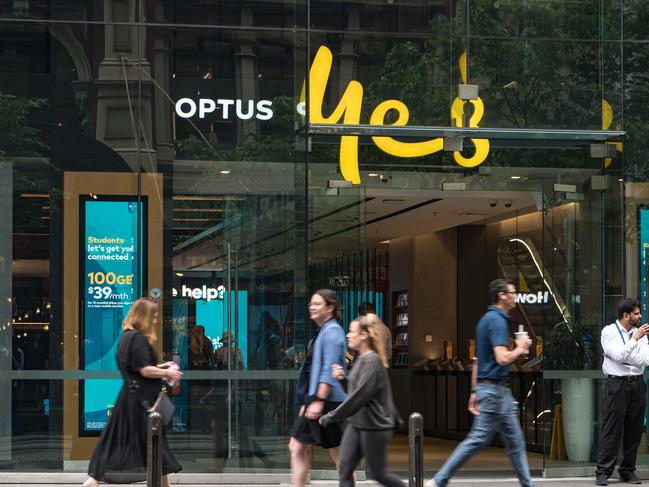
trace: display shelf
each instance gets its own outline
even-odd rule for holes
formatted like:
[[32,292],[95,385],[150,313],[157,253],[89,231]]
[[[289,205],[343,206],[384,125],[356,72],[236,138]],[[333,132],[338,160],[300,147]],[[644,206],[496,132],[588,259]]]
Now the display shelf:
[[402,290],[393,293],[392,306],[392,339],[393,337],[391,364],[393,368],[404,368],[409,367],[409,326],[410,322],[409,305],[409,298],[407,290]]

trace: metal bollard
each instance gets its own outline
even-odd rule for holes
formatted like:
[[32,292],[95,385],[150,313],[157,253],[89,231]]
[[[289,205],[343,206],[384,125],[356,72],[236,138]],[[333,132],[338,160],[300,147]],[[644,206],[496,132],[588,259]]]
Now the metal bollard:
[[161,445],[162,439],[162,419],[160,414],[154,411],[148,415],[147,436],[147,487],[161,487],[162,465],[162,449]]
[[423,487],[423,417],[419,412],[414,412],[409,417],[409,487]]

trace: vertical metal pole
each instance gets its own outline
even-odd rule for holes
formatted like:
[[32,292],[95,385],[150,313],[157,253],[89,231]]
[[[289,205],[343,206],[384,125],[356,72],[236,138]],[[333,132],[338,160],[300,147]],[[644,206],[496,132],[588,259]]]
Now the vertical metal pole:
[[[238,270],[239,264],[238,255],[238,250],[235,246],[234,255],[234,331],[233,335],[234,339],[233,343],[237,345],[237,349],[231,348],[232,352],[240,350],[238,347],[239,341],[239,328],[238,323],[239,313],[238,315],[239,307],[238,297],[239,287],[239,279]],[[240,442],[239,433],[239,400],[238,396],[239,392],[238,388],[239,384],[238,379],[233,379],[232,395],[234,399],[234,426],[232,434],[234,435],[233,447],[234,451],[231,455],[233,457],[239,457]],[[239,363],[238,362],[239,353],[235,353],[232,359],[234,363],[234,371],[238,370]]]
[[162,438],[162,419],[160,414],[154,411],[148,415],[147,428],[147,472],[146,476],[147,482],[147,487],[161,487],[162,465],[162,450],[161,446]]
[[417,412],[413,412],[409,418],[409,487],[423,487],[423,416]]
[[231,358],[232,340],[232,331],[231,314],[232,308],[231,304],[232,298],[232,286],[231,263],[231,244],[227,243],[227,295],[228,297],[226,309],[227,317],[227,331],[230,337],[227,353],[228,375],[228,394],[227,398],[228,416],[228,458],[232,458],[232,413],[231,408],[232,402],[231,398],[232,394],[232,379],[231,374],[232,362]]

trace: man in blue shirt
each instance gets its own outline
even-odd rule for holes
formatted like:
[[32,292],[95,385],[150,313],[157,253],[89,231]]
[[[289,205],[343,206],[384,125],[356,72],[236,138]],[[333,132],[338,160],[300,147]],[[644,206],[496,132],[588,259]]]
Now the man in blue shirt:
[[472,388],[468,408],[475,416],[472,427],[465,440],[460,443],[435,477],[426,483],[426,487],[444,487],[455,472],[473,455],[481,448],[490,444],[496,432],[500,432],[513,467],[523,487],[533,487],[525,447],[525,442],[519,420],[518,406],[511,393],[509,381],[509,366],[529,349],[532,343],[529,338],[517,339],[514,350],[509,351],[510,335],[507,319],[508,314],[515,306],[516,288],[511,280],[497,279],[489,284],[488,292],[491,305],[479,321],[476,330],[476,346],[477,360],[472,369]]

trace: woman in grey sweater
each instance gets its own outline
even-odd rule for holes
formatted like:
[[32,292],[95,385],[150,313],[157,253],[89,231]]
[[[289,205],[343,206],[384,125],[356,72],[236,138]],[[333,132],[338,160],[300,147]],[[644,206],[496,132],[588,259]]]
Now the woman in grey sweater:
[[[376,481],[389,487],[405,487],[404,482],[397,476],[387,470],[387,451],[388,443],[396,426],[398,415],[394,406],[389,378],[387,370],[388,360],[386,349],[386,342],[390,342],[387,328],[376,315],[370,314],[352,321],[347,337],[349,347],[360,353],[348,378],[348,398],[334,410],[320,417],[319,422],[324,426],[330,423],[347,419],[347,424],[341,441],[339,471],[341,487],[352,487],[354,483],[353,472],[364,454],[370,471]],[[341,380],[345,379],[342,367],[333,365],[333,375]]]

